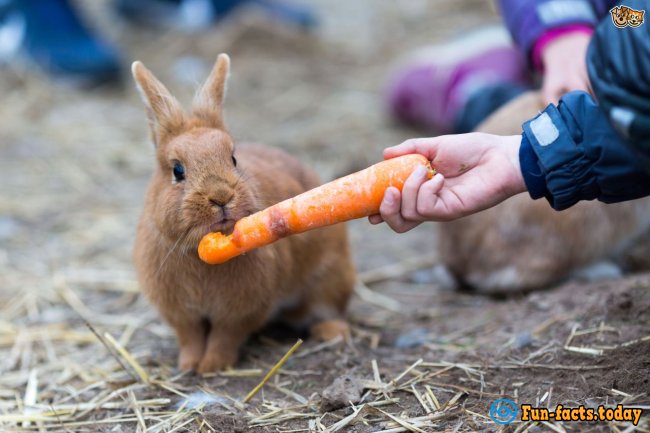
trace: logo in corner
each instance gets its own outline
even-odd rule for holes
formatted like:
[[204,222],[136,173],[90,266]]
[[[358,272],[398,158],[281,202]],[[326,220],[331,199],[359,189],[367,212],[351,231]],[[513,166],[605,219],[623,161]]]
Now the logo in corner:
[[489,410],[489,415],[493,421],[499,424],[506,425],[512,423],[516,419],[518,412],[518,408],[514,402],[510,399],[502,398],[504,399],[499,399],[493,402]]
[[623,28],[628,26],[633,27],[638,27],[644,23],[644,18],[645,10],[635,10],[629,7],[625,6],[616,6],[610,10],[612,21],[615,26],[619,28]]

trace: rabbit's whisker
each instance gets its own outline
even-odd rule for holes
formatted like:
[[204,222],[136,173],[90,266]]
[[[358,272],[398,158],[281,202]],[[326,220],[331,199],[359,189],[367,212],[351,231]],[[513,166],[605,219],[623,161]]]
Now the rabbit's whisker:
[[191,226],[189,229],[185,231],[185,233],[180,236],[172,246],[167,253],[163,259],[155,274],[157,276],[160,272],[170,256],[179,244],[182,241],[187,238],[191,230]]

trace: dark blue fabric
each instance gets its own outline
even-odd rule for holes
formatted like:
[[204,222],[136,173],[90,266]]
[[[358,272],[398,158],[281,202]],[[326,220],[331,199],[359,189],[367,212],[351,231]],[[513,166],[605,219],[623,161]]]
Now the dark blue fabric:
[[501,13],[508,28],[516,44],[522,51],[526,58],[530,60],[530,52],[536,40],[544,33],[549,30],[569,25],[582,24],[595,27],[599,21],[617,2],[609,0],[499,0]]
[[546,180],[543,172],[539,165],[538,159],[529,140],[527,138],[525,134],[522,134],[522,140],[519,152],[520,165],[522,173],[528,191],[532,199],[539,199],[548,195],[548,191],[546,187]]
[[[650,176],[643,162],[618,134],[610,123],[604,111],[598,106],[590,95],[584,92],[571,92],[563,97],[558,106],[550,105],[539,115],[523,125],[524,134],[538,159],[537,163],[543,173],[546,183],[546,197],[554,208],[558,210],[566,209],[581,200],[599,199],[604,202],[618,202],[642,197],[650,194]],[[557,129],[557,138],[548,144],[540,135],[538,118],[548,115],[553,127]],[[530,162],[523,161],[522,168],[531,166]],[[528,185],[530,178],[523,172]]]
[[[212,14],[209,21],[217,21],[224,18],[241,6],[252,3],[262,8],[267,14],[281,22],[298,26],[305,29],[310,29],[318,24],[317,15],[312,7],[291,2],[290,3],[279,0],[211,0]],[[150,25],[176,25],[176,20],[182,0],[114,0],[118,12],[132,21],[139,22]]]
[[[646,163],[650,169],[650,1],[628,0],[623,4],[637,10],[646,10],[643,24],[637,27],[616,28],[608,18],[597,28],[588,51],[588,70],[591,84],[602,108],[607,114],[613,125],[626,140],[637,152],[638,156],[646,160]],[[617,111],[626,113],[626,122],[621,122],[616,114]]]
[[25,50],[33,61],[49,73],[62,75],[73,78],[78,78],[98,83],[120,80],[120,57],[113,47],[93,33],[85,26],[70,0],[49,0],[45,1],[23,0],[14,0],[9,2],[9,7],[19,12],[25,21],[26,32],[23,44]]
[[504,82],[482,88],[476,91],[468,100],[463,107],[454,123],[454,133],[460,133],[471,132],[490,115],[503,105],[530,89],[524,86],[512,83]]

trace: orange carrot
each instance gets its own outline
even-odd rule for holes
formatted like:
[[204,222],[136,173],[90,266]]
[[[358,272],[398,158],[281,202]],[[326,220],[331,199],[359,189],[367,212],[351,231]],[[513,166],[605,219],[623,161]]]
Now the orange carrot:
[[248,251],[271,243],[286,236],[378,213],[386,189],[391,185],[401,190],[408,176],[420,165],[429,168],[429,178],[434,174],[425,156],[412,154],[383,161],[363,170],[338,179],[281,202],[238,221],[235,225],[233,233],[227,236],[219,232],[208,234],[201,240],[198,251],[201,259],[210,264],[219,264]]

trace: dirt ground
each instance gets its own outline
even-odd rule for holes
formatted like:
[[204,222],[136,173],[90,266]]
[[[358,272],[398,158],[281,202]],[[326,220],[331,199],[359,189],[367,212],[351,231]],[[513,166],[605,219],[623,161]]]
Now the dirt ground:
[[[361,288],[351,304],[349,317],[353,330],[352,343],[321,344],[307,340],[251,402],[245,405],[240,401],[296,341],[297,334],[274,326],[251,338],[235,370],[204,377],[176,371],[177,346],[172,333],[138,291],[131,263],[132,241],[146,183],[153,167],[152,146],[148,143],[144,111],[128,76],[124,89],[75,90],[51,83],[23,64],[0,69],[0,169],[3,175],[0,184],[0,431],[127,432],[426,431],[614,431],[649,431],[647,415],[637,427],[625,422],[516,422],[503,427],[488,415],[490,404],[500,397],[547,408],[625,404],[650,410],[650,273],[595,283],[569,282],[547,291],[500,299],[450,291],[431,268],[436,259],[434,227],[428,224],[401,236],[359,220],[349,225],[356,265],[369,290]],[[82,2],[82,7],[121,48],[129,60],[140,59],[162,79],[182,101],[188,102],[219,52],[229,52],[233,65],[225,117],[237,141],[260,141],[287,149],[330,179],[380,160],[381,150],[418,133],[390,123],[382,108],[381,89],[392,61],[408,50],[499,20],[489,2],[478,0],[394,2],[387,0],[312,0],[322,24],[312,35],[276,25],[254,12],[244,12],[210,31],[196,35],[135,28],[111,17],[107,2]],[[321,398],[334,380],[347,375],[361,399],[321,414]]]

